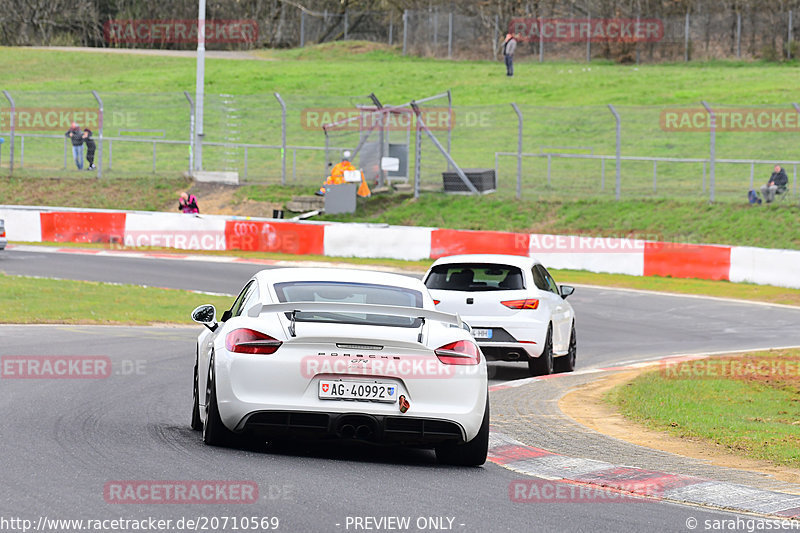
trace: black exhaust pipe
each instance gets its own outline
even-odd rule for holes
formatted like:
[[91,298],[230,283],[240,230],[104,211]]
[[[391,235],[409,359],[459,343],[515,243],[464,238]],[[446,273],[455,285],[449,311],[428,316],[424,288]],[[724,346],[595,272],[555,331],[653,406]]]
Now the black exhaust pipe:
[[339,432],[342,438],[346,439],[350,439],[354,437],[356,433],[356,429],[353,425],[349,424],[343,424],[340,429]]
[[366,425],[361,425],[356,429],[355,434],[356,438],[362,440],[368,440],[372,437],[373,433],[372,428]]

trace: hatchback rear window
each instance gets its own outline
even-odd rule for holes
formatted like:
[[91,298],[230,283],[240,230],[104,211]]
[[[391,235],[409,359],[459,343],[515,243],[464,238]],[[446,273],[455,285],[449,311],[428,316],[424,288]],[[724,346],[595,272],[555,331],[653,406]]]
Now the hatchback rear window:
[[430,289],[452,290],[473,292],[480,291],[513,290],[519,290],[525,288],[522,272],[519,268],[508,265],[464,263],[462,264],[448,264],[438,265],[434,267],[425,281],[425,285]]

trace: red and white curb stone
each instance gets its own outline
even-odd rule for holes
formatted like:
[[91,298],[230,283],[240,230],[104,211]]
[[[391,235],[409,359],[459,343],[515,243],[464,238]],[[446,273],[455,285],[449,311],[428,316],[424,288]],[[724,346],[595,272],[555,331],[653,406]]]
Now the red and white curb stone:
[[607,462],[567,456],[528,446],[501,433],[491,432],[490,436],[488,460],[514,472],[547,480],[600,487],[647,498],[789,518],[800,518],[800,495],[757,489],[742,485],[705,479],[698,477],[648,470],[635,467],[615,465]]

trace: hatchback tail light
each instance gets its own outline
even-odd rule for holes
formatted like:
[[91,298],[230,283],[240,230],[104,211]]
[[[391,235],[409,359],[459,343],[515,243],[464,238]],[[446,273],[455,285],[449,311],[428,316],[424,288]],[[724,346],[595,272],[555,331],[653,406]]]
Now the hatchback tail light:
[[226,347],[228,351],[236,353],[255,354],[272,354],[281,346],[282,342],[270,336],[260,332],[245,328],[234,330],[227,334],[225,341]]
[[3,231],[0,231],[0,237],[6,238],[4,237],[6,237],[6,233],[4,229]]
[[502,301],[501,303],[505,306],[511,309],[529,309],[534,310],[538,308],[539,304],[539,299],[522,299],[520,300],[516,300]]
[[480,361],[480,352],[477,346],[473,342],[463,340],[444,345],[434,351],[440,361],[445,364],[456,365],[477,365]]

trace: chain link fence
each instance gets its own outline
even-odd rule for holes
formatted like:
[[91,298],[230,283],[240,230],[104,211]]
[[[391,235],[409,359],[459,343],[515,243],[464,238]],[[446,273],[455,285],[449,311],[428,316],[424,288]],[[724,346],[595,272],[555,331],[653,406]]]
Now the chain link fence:
[[[790,179],[790,197],[798,199],[797,168],[800,158],[800,106],[793,104],[757,106],[732,106],[713,101],[681,106],[586,106],[558,107],[511,105],[455,106],[448,92],[413,102],[382,102],[376,98],[295,97],[290,95],[205,95],[202,161],[204,170],[237,172],[242,183],[318,186],[346,149],[355,152],[355,163],[363,168],[371,185],[407,184],[413,192],[438,191],[470,193],[490,191],[507,198],[706,198],[712,201],[743,201],[749,189],[759,189],[777,163],[784,166]],[[137,176],[179,176],[191,170],[193,110],[186,94],[78,93],[9,92],[0,107],[0,167],[18,176],[87,176],[76,171],[69,140],[64,135],[72,121],[92,130],[98,146],[98,176],[117,178]],[[383,157],[396,159],[397,169],[382,168]],[[478,177],[478,188],[469,186],[467,173]],[[12,101],[14,105],[14,135],[10,135]]]

